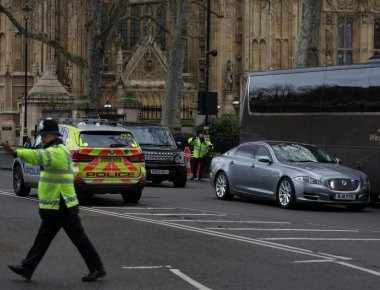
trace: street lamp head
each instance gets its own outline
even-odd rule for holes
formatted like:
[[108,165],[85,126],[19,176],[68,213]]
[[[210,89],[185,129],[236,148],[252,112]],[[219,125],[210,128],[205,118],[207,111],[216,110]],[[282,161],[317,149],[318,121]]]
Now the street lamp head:
[[108,97],[104,106],[105,109],[110,109],[112,107],[110,103]]
[[24,15],[24,20],[28,20],[29,18],[29,16],[32,10],[28,4],[29,3],[25,3],[25,4],[22,10]]
[[240,106],[240,102],[237,100],[236,100],[232,102],[232,104],[235,110],[238,110]]

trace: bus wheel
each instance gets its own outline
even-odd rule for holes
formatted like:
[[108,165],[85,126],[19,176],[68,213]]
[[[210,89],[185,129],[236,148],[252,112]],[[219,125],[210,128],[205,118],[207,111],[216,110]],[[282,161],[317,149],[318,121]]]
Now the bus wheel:
[[228,181],[227,177],[224,172],[220,172],[216,177],[215,182],[215,192],[218,199],[223,200],[232,200],[234,196],[235,195],[230,194],[229,182]]
[[135,191],[130,191],[122,193],[122,197],[125,203],[130,204],[136,204],[138,203],[140,199],[142,194],[142,190],[137,190]]
[[296,202],[295,197],[295,191],[292,183],[290,179],[286,177],[282,179],[281,180],[278,186],[277,193],[277,200],[280,206],[281,207],[287,209],[294,208]]
[[25,196],[29,195],[30,191],[31,191],[31,187],[26,187],[24,181],[21,166],[18,165],[14,167],[13,172],[13,187],[16,195],[19,196]]

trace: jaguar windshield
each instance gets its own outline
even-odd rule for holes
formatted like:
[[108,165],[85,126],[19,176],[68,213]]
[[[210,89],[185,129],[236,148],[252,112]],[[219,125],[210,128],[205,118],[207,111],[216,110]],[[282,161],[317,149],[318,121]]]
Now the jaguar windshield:
[[272,143],[271,146],[275,154],[277,159],[282,162],[310,162],[333,163],[337,162],[325,152],[321,149],[314,146],[301,144],[291,143]]
[[129,129],[132,133],[135,138],[136,138],[140,145],[151,146],[169,146],[173,147],[176,146],[174,139],[169,129],[165,128],[157,127],[130,127]]

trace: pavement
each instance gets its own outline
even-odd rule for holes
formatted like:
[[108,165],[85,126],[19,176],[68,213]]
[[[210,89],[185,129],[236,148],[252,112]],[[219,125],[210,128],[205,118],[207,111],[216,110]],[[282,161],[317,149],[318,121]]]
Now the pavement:
[[13,157],[6,154],[4,152],[0,151],[0,169],[7,170],[11,170],[14,158]]
[[0,274],[0,289],[118,289],[329,289],[378,289],[380,280],[380,249],[379,208],[368,208],[361,212],[351,212],[340,206],[309,206],[294,210],[283,210],[271,202],[237,197],[234,201],[218,201],[211,187],[207,182],[189,181],[185,189],[173,188],[170,182],[145,187],[140,203],[136,205],[125,205],[119,195],[100,195],[81,197],[81,216],[84,227],[104,261],[108,274],[104,280],[89,285],[80,281],[81,276],[88,272],[80,256],[63,231],[59,233],[36,271],[32,281],[27,283],[6,269],[6,264],[21,261],[31,245],[40,222],[37,211],[36,193],[33,189],[31,196],[26,198],[15,197],[11,189],[11,172],[0,170],[0,233],[0,258],[2,262]]

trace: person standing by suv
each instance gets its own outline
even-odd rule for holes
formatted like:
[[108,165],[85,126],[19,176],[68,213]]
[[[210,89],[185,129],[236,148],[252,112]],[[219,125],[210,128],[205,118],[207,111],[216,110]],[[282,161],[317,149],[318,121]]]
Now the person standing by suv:
[[197,176],[198,168],[199,165],[199,177],[198,175],[199,180],[202,180],[204,167],[207,157],[209,150],[213,149],[213,145],[205,136],[205,131],[201,129],[198,133],[198,136],[191,137],[188,139],[188,143],[192,146],[194,147],[192,155],[193,161],[192,166],[193,164],[192,172],[193,174],[191,180],[193,180],[198,177]]
[[58,124],[53,119],[46,119],[41,122],[39,134],[41,137],[43,145],[43,149],[39,150],[27,149],[19,149],[15,150],[6,142],[2,142],[3,148],[6,153],[14,157],[18,157],[29,163],[41,166],[38,188],[39,210],[42,221],[37,236],[33,245],[26,257],[20,265],[8,265],[9,269],[26,279],[30,280],[34,271],[44,255],[52,241],[60,229],[62,227],[75,245],[84,259],[89,269],[90,273],[82,278],[82,281],[94,281],[106,275],[103,265],[99,256],[91,242],[85,233],[78,214],[79,210],[78,204],[78,199],[75,192],[74,185],[73,164],[68,149],[63,145],[63,141],[59,137],[60,136]]

